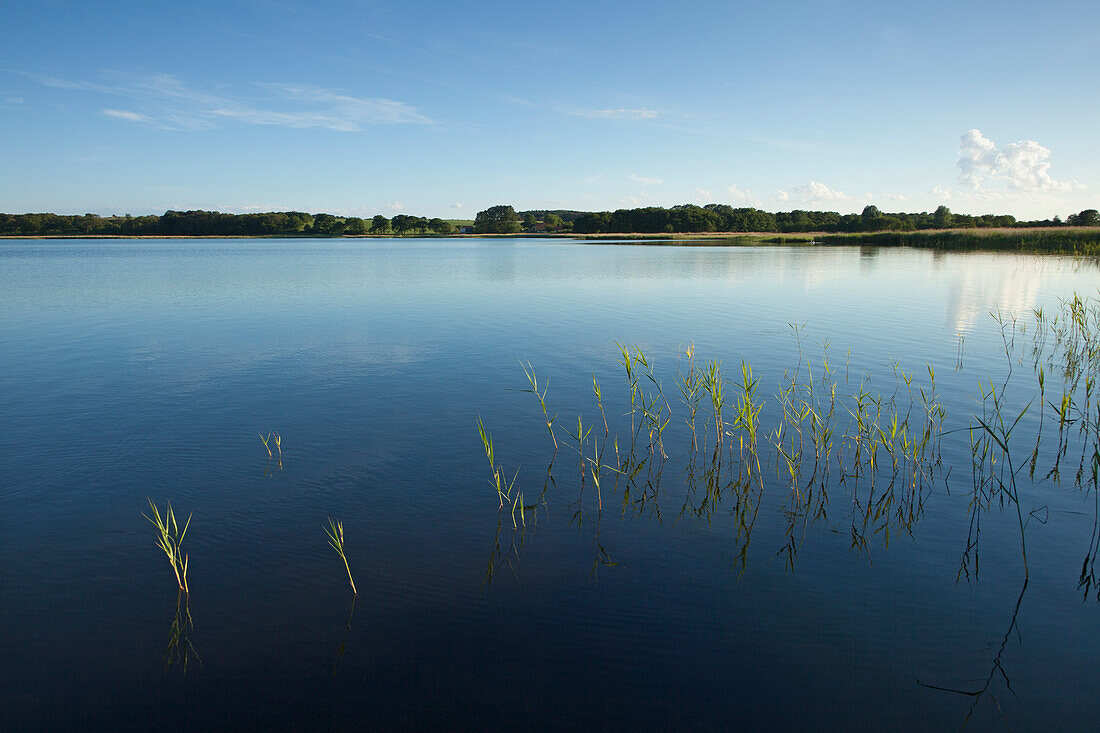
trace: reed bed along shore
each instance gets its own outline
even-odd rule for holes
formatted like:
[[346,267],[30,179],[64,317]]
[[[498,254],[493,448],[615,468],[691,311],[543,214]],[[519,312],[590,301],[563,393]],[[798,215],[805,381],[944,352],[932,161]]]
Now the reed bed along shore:
[[945,251],[1007,251],[1016,253],[1074,255],[1093,257],[1100,256],[1100,227],[1063,227],[1059,228],[1003,228],[841,233],[812,232],[808,233],[710,233],[653,235],[621,234],[577,235],[578,240],[684,246],[829,246],[892,247],[907,247]]
[[900,246],[954,251],[989,250],[1092,256],[1100,255],[1100,227],[1079,227],[1075,228],[1045,228],[1023,229],[1004,228],[992,229],[963,229],[905,232],[884,232],[853,234],[825,234],[815,238],[816,243],[825,245]]

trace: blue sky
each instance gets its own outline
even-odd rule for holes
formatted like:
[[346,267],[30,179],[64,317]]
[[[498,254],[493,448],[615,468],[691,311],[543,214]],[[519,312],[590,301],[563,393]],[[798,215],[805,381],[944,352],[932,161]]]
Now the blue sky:
[[716,202],[783,210],[801,208],[858,211],[871,202],[884,210],[929,211],[942,202],[962,213],[1000,212],[1043,218],[1100,206],[1100,92],[1100,2],[765,3],[691,2],[480,3],[241,0],[175,2],[18,0],[6,6],[0,30],[0,212],[159,213],[166,209],[303,210],[359,215],[406,213],[464,219],[497,202],[527,208],[595,209]]

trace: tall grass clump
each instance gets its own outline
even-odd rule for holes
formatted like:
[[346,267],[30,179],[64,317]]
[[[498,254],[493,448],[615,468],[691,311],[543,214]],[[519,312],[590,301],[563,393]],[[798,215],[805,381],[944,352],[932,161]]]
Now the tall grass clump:
[[711,399],[711,408],[715,426],[716,438],[715,452],[720,447],[725,429],[725,425],[723,417],[723,410],[725,402],[724,384],[721,374],[721,361],[711,361],[705,365],[702,377],[702,386]]
[[344,548],[344,533],[342,521],[328,518],[329,526],[324,528],[330,544],[344,562],[353,594],[357,597],[357,591],[346,556]]
[[693,454],[697,449],[696,418],[701,398],[701,392],[703,388],[701,377],[696,367],[694,341],[685,351],[684,355],[687,360],[687,373],[678,380],[678,386],[689,415],[685,420],[691,431],[691,450]]
[[[671,417],[671,408],[663,392],[661,384],[657,379],[648,358],[639,346],[632,347],[617,343],[621,356],[620,363],[624,366],[630,391],[631,449],[635,445],[638,434],[644,426],[648,436],[650,452],[659,451],[662,458],[667,458],[663,442],[663,433]],[[655,393],[647,390],[641,383],[642,375],[656,389]],[[635,426],[635,417],[639,418]]]
[[177,581],[180,590],[185,593],[189,593],[187,578],[188,562],[188,556],[181,551],[181,546],[190,523],[191,515],[189,515],[181,532],[171,505],[168,501],[163,516],[157,506],[151,499],[148,500],[153,516],[141,514],[157,528],[156,544],[167,556]]

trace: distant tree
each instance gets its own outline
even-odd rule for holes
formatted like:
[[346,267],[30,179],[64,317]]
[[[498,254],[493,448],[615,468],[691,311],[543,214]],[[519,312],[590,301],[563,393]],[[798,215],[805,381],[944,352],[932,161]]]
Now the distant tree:
[[873,205],[867,205],[861,213],[861,220],[862,228],[866,231],[874,231],[884,228],[884,216],[877,206]]
[[512,206],[508,205],[497,205],[483,211],[478,212],[475,219],[474,229],[475,233],[483,233],[506,234],[520,232],[520,226],[518,218]]
[[393,217],[390,223],[392,229],[395,234],[403,235],[408,233],[425,232],[428,228],[428,222],[427,218],[400,214]]
[[428,228],[437,234],[444,235],[454,234],[454,227],[450,222],[437,218],[431,218],[428,223]]
[[537,219],[533,213],[528,212],[523,215],[522,226],[525,231],[531,232],[536,230],[537,226]]
[[345,226],[344,233],[346,235],[363,235],[367,233],[367,224],[362,218],[356,217],[349,217],[344,222]]
[[383,234],[391,232],[390,221],[384,216],[380,214],[374,216],[371,221],[370,230],[372,234]]
[[312,230],[314,234],[326,236],[336,235],[343,232],[343,220],[333,215],[320,213],[314,216]]
[[719,216],[716,212],[691,204],[672,206],[668,213],[673,232],[712,232],[718,230]]
[[[730,232],[755,232],[776,231],[776,223],[774,215],[752,208],[741,208],[735,209],[725,204],[708,204],[705,209],[717,215],[717,231]],[[651,231],[660,231],[660,229],[654,229]]]
[[563,222],[562,218],[558,215],[553,213],[547,213],[544,219],[545,229],[548,231],[558,231],[562,228]]
[[312,227],[314,219],[313,215],[303,212],[286,212],[288,226],[292,232],[303,232]]
[[935,211],[933,215],[933,227],[939,229],[945,229],[951,227],[953,222],[953,216],[948,207],[944,205],[940,205]]
[[573,231],[580,233],[606,233],[611,231],[610,227],[612,214],[609,212],[595,212],[584,214],[578,217],[573,223]]
[[1100,226],[1100,213],[1095,209],[1087,209],[1076,214],[1072,214],[1067,218],[1066,223],[1072,226]]

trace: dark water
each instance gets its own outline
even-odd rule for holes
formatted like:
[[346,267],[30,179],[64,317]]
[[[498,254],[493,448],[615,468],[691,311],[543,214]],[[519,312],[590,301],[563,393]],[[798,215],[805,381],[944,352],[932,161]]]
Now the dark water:
[[[925,386],[932,363],[948,432],[976,424],[980,381],[1008,382],[1006,413],[1040,402],[1030,349],[1036,307],[1057,312],[1060,298],[1097,293],[1096,263],[1065,258],[846,248],[730,248],[461,241],[253,241],[8,242],[0,245],[0,649],[4,729],[480,727],[733,728],[1092,728],[1100,642],[1096,592],[1079,586],[1096,521],[1096,492],[1074,478],[1081,447],[1070,447],[1061,481],[1046,477],[1058,432],[1048,405],[1039,471],[1018,475],[1028,566],[1026,586],[1016,505],[996,500],[981,514],[978,577],[957,579],[972,527],[972,455],[967,430],[942,436],[942,461],[909,521],[855,521],[872,498],[831,480],[826,503],[801,511],[775,455],[763,456],[751,533],[732,481],[739,460],[726,455],[722,491],[709,502],[701,481],[714,448],[694,453],[676,380],[692,342],[698,360],[722,359],[727,379],[738,382],[743,358],[759,380],[763,444],[780,417],[777,392],[800,358],[791,324],[801,324],[803,360],[819,369],[827,351],[839,396],[854,394],[862,381],[888,397],[901,385],[893,364]],[[615,341],[643,348],[674,412],[663,439],[668,461],[637,451],[648,467],[634,482],[603,476],[602,510],[566,434],[580,413],[601,442],[605,431],[591,388],[597,376],[611,429],[626,455],[630,436],[629,389]],[[190,595],[180,604],[174,577],[146,519],[148,497],[187,516]],[[497,458],[530,506],[519,529],[499,503],[475,424],[479,414],[492,434]],[[547,399],[562,446],[546,479],[554,448],[518,360],[550,379]],[[358,601],[322,529],[329,516],[343,520]],[[1015,468],[1030,458],[1040,416],[1033,405],[1013,434]],[[993,310],[1027,323],[1007,357]],[[270,460],[256,433],[281,433],[282,462]],[[1062,375],[1048,371],[1045,401],[1059,401]],[[851,421],[839,410],[837,433]]]

